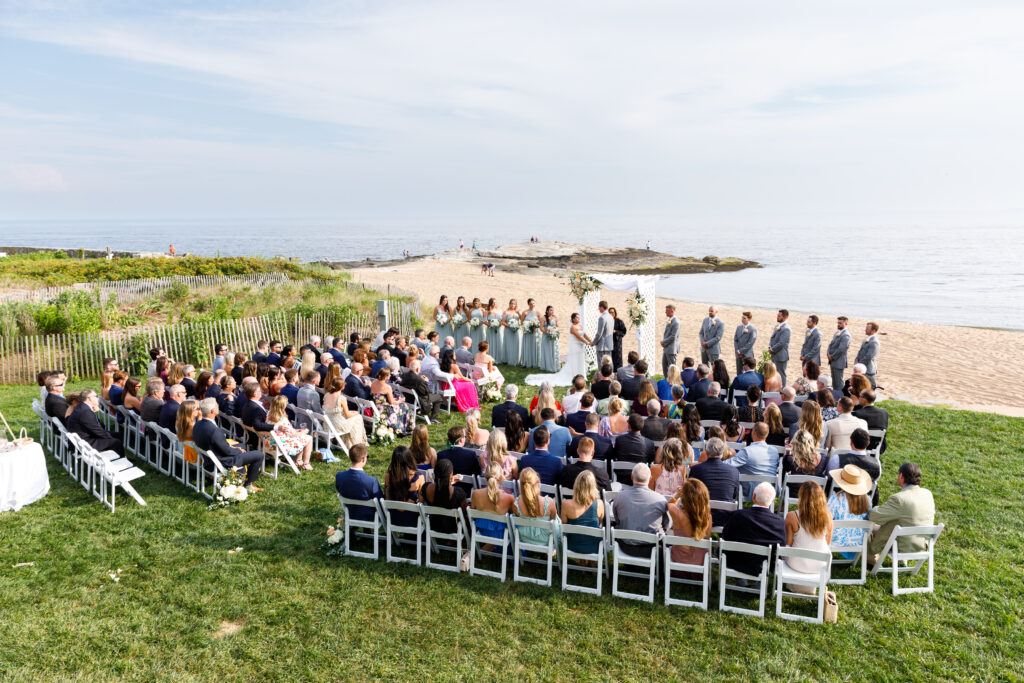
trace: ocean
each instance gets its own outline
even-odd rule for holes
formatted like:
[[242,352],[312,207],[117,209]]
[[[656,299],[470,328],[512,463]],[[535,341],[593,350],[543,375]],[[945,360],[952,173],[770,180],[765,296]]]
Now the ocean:
[[0,245],[16,245],[163,252],[173,242],[179,254],[293,256],[308,260],[351,260],[399,257],[404,248],[416,256],[458,247],[460,237],[468,248],[475,242],[481,249],[537,238],[599,245],[645,247],[684,256],[733,256],[759,261],[765,268],[729,273],[666,276],[658,286],[658,294],[692,301],[765,308],[782,307],[832,316],[841,314],[890,320],[1024,330],[1024,227],[892,227],[883,225],[839,228],[810,228],[805,225],[764,227],[735,224],[708,227],[667,219],[458,219],[450,220],[173,220],[0,221]]

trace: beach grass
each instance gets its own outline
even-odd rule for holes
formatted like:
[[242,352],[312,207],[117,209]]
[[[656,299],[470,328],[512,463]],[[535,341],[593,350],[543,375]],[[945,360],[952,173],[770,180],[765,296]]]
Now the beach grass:
[[[360,559],[324,557],[323,530],[340,516],[332,478],[341,465],[317,464],[314,472],[261,480],[266,489],[242,506],[208,512],[205,499],[152,470],[136,484],[148,507],[123,497],[113,515],[48,457],[51,493],[18,513],[0,513],[0,678],[14,680],[248,680],[487,679],[1004,680],[1024,678],[1024,640],[1020,636],[1024,605],[1024,538],[1020,530],[1024,468],[1020,457],[1024,419],[886,402],[892,423],[880,487],[883,499],[896,490],[896,469],[905,459],[920,463],[946,529],[936,548],[935,593],[892,597],[888,578],[871,578],[866,586],[838,586],[839,624],[820,626],[639,603],[610,597],[583,596],[549,588]],[[0,386],[0,408],[12,424],[36,428],[30,404],[37,387]],[[373,447],[368,471],[382,478],[391,449]],[[431,443],[440,450],[447,427],[460,421],[457,414],[431,427]],[[522,385],[523,370],[503,368],[508,378]]]

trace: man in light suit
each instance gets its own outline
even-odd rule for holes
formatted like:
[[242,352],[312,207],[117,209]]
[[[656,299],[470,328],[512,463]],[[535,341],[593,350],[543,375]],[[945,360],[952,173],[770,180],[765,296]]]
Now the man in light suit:
[[789,359],[789,346],[791,331],[787,321],[789,316],[788,310],[780,309],[777,315],[777,324],[774,328],[769,343],[769,350],[774,364],[780,375],[784,387],[786,384],[786,366]]
[[866,337],[861,346],[855,359],[855,363],[863,363],[866,368],[864,375],[869,379],[872,389],[876,389],[877,357],[880,346],[877,336],[879,328],[878,324],[874,322],[867,322],[865,331]]
[[825,437],[823,447],[840,450],[847,450],[851,447],[850,436],[857,428],[867,431],[868,427],[866,421],[853,415],[853,410],[855,403],[851,397],[843,397],[837,404],[838,417],[824,423]]
[[[905,527],[934,525],[935,506],[932,492],[921,487],[921,471],[918,465],[908,462],[900,466],[897,481],[902,490],[892,495],[884,504],[869,511],[868,519],[878,525],[870,535],[868,549],[868,564],[873,567],[896,525]],[[924,538],[911,536],[901,539],[900,552],[919,552],[925,549]]]
[[675,306],[671,304],[667,304],[665,310],[668,320],[661,344],[663,351],[662,361],[663,371],[663,376],[667,376],[668,367],[675,364],[679,349],[679,333],[680,325],[678,320],[675,316]]
[[711,365],[717,360],[720,354],[720,342],[724,333],[724,328],[720,320],[717,319],[718,307],[710,305],[708,315],[702,323],[699,335],[702,362]]
[[614,321],[608,310],[608,303],[603,300],[598,303],[599,314],[596,331],[592,341],[597,353],[597,357],[599,361],[605,355],[611,355],[614,345]]
[[753,357],[754,353],[753,349],[757,338],[757,328],[750,323],[752,318],[751,312],[744,311],[741,315],[741,324],[737,326],[734,336],[734,344],[737,376],[745,371],[743,365],[745,357]]
[[[309,410],[316,413],[323,413],[320,396],[316,389],[321,381],[321,375],[315,370],[307,370],[303,377],[303,386],[299,388],[296,397],[296,404],[299,409],[305,410]],[[296,422],[305,427],[311,428],[309,416],[301,412],[297,417]]]
[[817,315],[810,315],[806,321],[807,329],[801,351],[800,359],[802,365],[806,365],[808,362],[812,361],[820,367],[820,357],[821,335],[820,331],[817,327],[819,319]]
[[847,316],[839,316],[837,320],[837,330],[830,341],[826,352],[831,370],[832,384],[833,388],[841,389],[844,381],[843,377],[844,371],[847,366],[847,354],[850,342],[850,334],[847,328],[848,320]]

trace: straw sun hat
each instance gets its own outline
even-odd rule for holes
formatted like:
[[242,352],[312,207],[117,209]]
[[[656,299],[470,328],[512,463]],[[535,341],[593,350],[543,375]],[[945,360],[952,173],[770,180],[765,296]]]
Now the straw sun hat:
[[872,481],[869,474],[864,470],[854,465],[848,464],[846,466],[832,470],[829,473],[836,485],[846,492],[852,495],[864,495],[870,492],[872,485]]

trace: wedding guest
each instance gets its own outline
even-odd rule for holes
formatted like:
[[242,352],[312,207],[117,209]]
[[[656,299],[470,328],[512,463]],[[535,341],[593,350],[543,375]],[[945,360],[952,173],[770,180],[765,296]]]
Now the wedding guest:
[[[384,481],[384,496],[385,500],[413,503],[419,502],[419,496],[425,481],[424,473],[417,468],[410,450],[404,446],[398,446],[394,448]],[[392,523],[401,526],[415,526],[418,512],[390,511]]]
[[529,433],[524,426],[524,422],[519,413],[509,412],[506,417],[504,434],[509,448],[518,453],[525,453],[528,447],[529,437]]
[[769,404],[764,411],[764,421],[767,425],[769,429],[769,433],[766,439],[766,443],[775,446],[785,446],[788,435],[788,431],[784,426],[780,409],[777,405]]
[[[629,432],[628,421],[626,417],[623,413],[623,403],[621,399],[613,395],[608,404],[608,415],[601,418],[600,425],[600,436],[611,439],[613,443],[617,437]],[[638,417],[642,423],[642,418]]]
[[387,422],[398,434],[409,435],[415,425],[415,407],[405,402],[402,396],[395,396],[395,392],[388,381],[392,373],[386,366],[378,371],[375,381],[371,384],[370,389],[374,402],[381,414]]
[[639,355],[636,351],[630,351],[627,356],[627,362],[625,365],[621,365],[616,371],[616,378],[621,384],[634,377],[635,370],[634,365],[640,360]]
[[815,447],[819,447],[822,442],[824,429],[819,406],[817,402],[813,400],[808,400],[803,403],[801,407],[801,416],[795,430],[806,430],[811,436]]
[[[872,479],[866,471],[854,465],[849,464],[829,472],[833,484],[832,491],[828,499],[827,509],[834,522],[849,520],[866,520],[871,507],[871,502],[868,495],[872,488]],[[862,543],[867,530],[852,528],[834,528],[832,543],[844,546],[856,546]],[[842,556],[847,559],[854,559],[858,552],[843,552]]]
[[420,407],[428,416],[431,421],[435,421],[444,402],[444,398],[442,394],[430,391],[430,380],[425,374],[421,373],[421,360],[411,358],[409,367],[401,374],[401,385],[415,393],[418,399]]
[[[349,450],[350,469],[337,472],[335,479],[335,488],[340,495],[346,498],[363,501],[383,498],[384,494],[377,479],[364,472],[368,454],[367,447],[361,443]],[[372,521],[374,516],[374,511],[360,506],[347,511],[353,520]]]
[[664,402],[670,402],[674,400],[672,389],[673,386],[682,385],[682,381],[679,368],[676,364],[671,364],[668,368],[667,373],[664,379],[658,380],[657,387],[657,394],[659,399]]
[[100,410],[99,403],[100,398],[96,392],[90,389],[83,389],[78,396],[80,401],[71,411],[66,420],[67,431],[78,434],[81,438],[98,452],[113,451],[119,456],[124,457],[124,447],[121,439],[113,435],[100,424],[95,414]]
[[[255,450],[246,451],[242,447],[228,443],[225,431],[215,423],[218,413],[217,402],[213,399],[203,399],[199,404],[201,419],[193,425],[193,442],[199,448],[212,452],[225,468],[239,467],[245,471],[245,485],[251,491],[259,491],[255,484],[260,474],[265,457],[263,453]],[[213,469],[212,461],[203,463],[208,471]]]
[[[637,393],[632,404],[632,412],[636,413],[644,417],[660,415],[661,408],[661,404],[657,396],[653,383],[648,380],[644,380],[639,385]],[[655,411],[653,414],[648,412],[649,408]]]
[[[672,523],[670,531],[672,535],[700,541],[710,537],[712,528],[712,518],[709,491],[700,479],[687,479],[680,488],[678,497],[674,504],[668,504],[668,512]],[[702,565],[708,550],[687,546],[675,545],[671,547],[670,556],[672,561],[679,564]]]
[[[786,538],[786,546],[829,553],[832,539],[833,523],[822,488],[817,483],[808,481],[800,485],[797,509],[788,513],[785,520]],[[785,559],[785,566],[792,571],[816,575],[825,565],[825,561],[793,557]],[[786,589],[797,593],[813,595],[815,591],[814,587],[795,584],[786,584]]]
[[727,390],[731,385],[729,373],[724,359],[718,358],[712,363],[712,380],[718,382],[723,391]]
[[[529,467],[525,467],[520,474],[520,497],[514,501],[512,512],[516,516],[528,519],[557,519],[557,506],[553,500],[540,494],[539,486],[541,479],[537,471]],[[519,527],[519,533],[520,539],[527,543],[538,545],[546,545],[551,537],[551,531],[535,527]]]
[[266,421],[273,426],[272,430],[273,434],[268,434],[263,437],[263,447],[265,452],[274,452],[278,443],[287,456],[295,458],[296,466],[302,469],[309,470],[313,469],[310,463],[312,447],[312,438],[306,429],[297,430],[291,424],[288,418],[287,411],[288,401],[286,397],[279,395],[273,399]]
[[554,415],[554,421],[562,416],[563,412],[563,407],[555,398],[553,389],[550,383],[544,382],[541,386],[537,394],[531,402],[530,407],[531,416],[534,424],[539,425],[544,420],[541,416],[542,411],[546,408],[550,408]]
[[610,415],[609,407],[612,399],[620,399],[619,403],[620,409],[628,413],[628,408],[623,400],[621,400],[621,385],[617,380],[613,380],[609,386],[609,394],[608,398],[600,400],[597,405],[597,412],[602,415]]
[[514,455],[510,454],[508,450],[508,443],[504,432],[495,430],[489,434],[485,450],[481,457],[482,468],[486,471],[489,464],[495,464],[500,467],[505,480],[514,480],[518,474],[518,458]]
[[657,399],[653,398],[648,401],[646,408],[646,412],[648,416],[644,421],[644,425],[642,431],[643,435],[655,442],[660,442],[666,439],[666,433],[669,425],[676,424],[671,420],[661,417],[658,412],[660,409],[660,404]]
[[682,417],[683,410],[687,404],[684,397],[685,393],[685,386],[678,384],[671,387],[672,403],[669,405],[667,415],[669,419],[678,420]]
[[820,408],[821,418],[823,422],[828,422],[836,419],[840,414],[834,397],[830,391],[826,389],[822,389],[815,392],[812,396],[818,404]]
[[771,361],[765,361],[762,366],[762,375],[764,379],[764,391],[769,392],[781,392],[784,385],[782,377],[777,370],[775,364]]
[[[759,406],[762,396],[762,391],[758,385],[752,385],[746,388],[746,404],[737,408],[737,417],[740,422],[759,422],[764,420],[764,410]],[[778,409],[773,403],[768,406]]]
[[651,474],[649,486],[655,492],[666,496],[675,497],[684,484],[689,470],[689,466],[693,459],[692,450],[688,443],[684,443],[676,438],[666,440],[661,449],[661,463],[651,465]]
[[176,417],[175,432],[178,441],[183,444],[183,459],[189,463],[198,463],[198,457],[194,448],[187,443],[193,441],[193,433],[195,424],[200,417],[199,401],[192,399],[187,399],[181,403]]
[[[441,460],[436,463],[434,470],[434,481],[424,486],[421,495],[424,504],[449,510],[459,509],[464,512],[468,505],[468,496],[465,487],[455,485],[455,479],[451,461]],[[431,529],[436,532],[449,534],[455,533],[458,522],[455,518],[444,516],[431,517]]]
[[621,396],[624,400],[631,401],[635,400],[639,394],[641,386],[644,382],[649,382],[646,374],[648,370],[648,366],[645,360],[639,359],[633,365],[633,376],[624,380],[620,379],[620,383],[622,386]]
[[567,416],[578,411],[581,399],[586,390],[586,378],[582,375],[577,375],[573,378],[571,387],[562,400],[563,413]]
[[451,460],[454,474],[473,476],[481,474],[480,461],[477,452],[466,447],[465,430],[461,427],[455,426],[448,429],[447,434],[447,448],[437,453],[436,461]]
[[429,445],[429,435],[427,426],[422,424],[416,426],[413,432],[410,445],[409,447],[415,461],[418,469],[426,471],[432,470],[436,462],[437,456],[436,450]]
[[[672,521],[667,508],[667,503],[664,497],[650,490],[648,486],[651,474],[648,466],[640,461],[633,468],[630,476],[633,486],[625,486],[613,503],[614,524],[618,529],[661,535],[671,529]],[[651,545],[634,541],[618,541],[618,548],[624,553],[635,556],[648,556],[651,552]]]
[[[585,470],[573,479],[573,494],[571,498],[562,500],[561,523],[568,525],[590,527],[600,529],[604,519],[604,505],[600,498],[600,491],[594,471]],[[582,554],[597,554],[601,540],[599,538],[569,533],[566,537],[566,544],[570,552]]]
[[[446,373],[452,376],[450,386],[455,389],[457,406],[462,413],[470,409],[479,407],[479,401],[476,387],[473,382],[463,376],[454,360],[454,352],[446,349],[442,352],[439,367],[441,372]],[[449,386],[448,382],[442,383]]]
[[610,394],[610,388],[612,381],[612,377],[614,372],[613,367],[609,362],[601,365],[599,372],[599,376],[597,380],[591,384],[591,391],[599,402],[608,398]]
[[124,407],[133,411],[137,414],[141,412],[142,404],[139,398],[138,394],[141,384],[140,380],[136,378],[129,378],[125,381],[124,390],[122,397]]
[[505,399],[504,403],[496,404],[492,410],[492,426],[496,428],[505,428],[507,416],[513,412],[518,413],[524,424],[529,418],[529,412],[525,407],[521,406],[516,402],[518,397],[518,387],[514,384],[505,385],[504,393]]
[[[806,431],[800,429],[792,439],[791,452],[783,458],[783,475],[793,474],[820,477],[826,477],[829,471],[838,467],[838,457],[833,454],[830,458],[822,455],[819,451],[812,435]],[[795,497],[799,489],[799,484],[789,483],[789,497]]]
[[479,427],[481,415],[479,409],[471,409],[465,413],[465,426],[466,442],[469,447],[474,448],[479,448],[485,446],[489,437],[489,432]]
[[[492,461],[485,470],[486,488],[477,489],[472,492],[470,499],[470,505],[473,509],[498,515],[504,515],[512,511],[515,500],[514,496],[502,490],[501,483],[507,479],[504,475],[500,466]],[[485,536],[496,537],[500,540],[508,526],[503,522],[492,522],[491,520],[477,519],[475,523],[475,531]],[[494,547],[485,547],[488,551]]]
[[482,377],[495,384],[500,391],[504,382],[504,378],[501,372],[496,367],[494,358],[488,353],[490,346],[488,341],[481,341],[478,345],[479,351],[473,359],[474,366],[479,372]]
[[328,387],[324,395],[322,408],[325,419],[329,420],[340,437],[342,442],[349,451],[358,444],[367,444],[367,439],[363,416],[357,411],[350,410],[347,401],[342,394],[342,390],[345,384],[340,378],[335,378]]
[[588,436],[582,436],[576,444],[575,452],[579,458],[575,461],[566,465],[559,476],[558,482],[561,487],[573,488],[578,477],[585,472],[591,473],[595,478],[596,485],[601,491],[610,490],[611,484],[607,472],[605,461],[594,463],[595,449],[595,441]]

